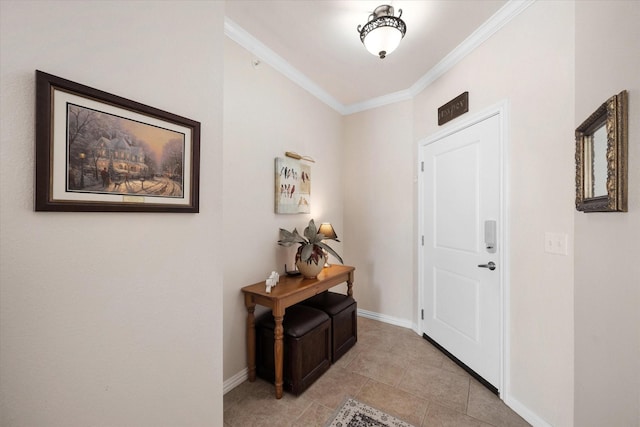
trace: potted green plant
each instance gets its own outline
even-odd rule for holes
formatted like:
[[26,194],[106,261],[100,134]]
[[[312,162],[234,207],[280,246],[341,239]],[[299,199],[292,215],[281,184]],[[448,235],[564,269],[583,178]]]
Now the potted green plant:
[[295,244],[300,244],[296,254],[296,266],[303,276],[309,278],[314,278],[321,272],[326,260],[326,251],[338,259],[340,263],[343,263],[342,258],[329,246],[322,240],[331,240],[340,241],[336,238],[325,237],[322,233],[319,233],[313,219],[311,219],[308,226],[304,230],[303,237],[299,234],[296,228],[291,232],[281,228],[278,244],[282,246],[289,247]]

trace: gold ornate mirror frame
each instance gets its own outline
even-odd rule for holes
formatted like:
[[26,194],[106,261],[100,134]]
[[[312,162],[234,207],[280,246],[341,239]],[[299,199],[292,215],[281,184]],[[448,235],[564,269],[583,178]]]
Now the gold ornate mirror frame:
[[575,130],[576,145],[576,210],[586,212],[609,212],[614,211],[627,212],[627,140],[628,136],[627,111],[627,91],[623,91],[613,96],[604,103]]

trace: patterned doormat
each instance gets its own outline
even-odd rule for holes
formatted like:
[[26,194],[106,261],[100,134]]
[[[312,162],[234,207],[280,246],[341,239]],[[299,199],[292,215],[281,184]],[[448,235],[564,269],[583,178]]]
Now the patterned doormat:
[[339,409],[336,415],[325,427],[415,427],[394,417],[351,398],[348,398]]

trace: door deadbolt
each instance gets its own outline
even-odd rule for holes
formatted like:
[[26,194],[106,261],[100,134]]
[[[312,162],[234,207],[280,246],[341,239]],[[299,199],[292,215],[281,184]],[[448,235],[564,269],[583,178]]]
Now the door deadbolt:
[[491,261],[486,264],[482,264],[478,265],[478,267],[485,268],[487,268],[493,271],[494,270],[496,269],[496,264],[493,262]]

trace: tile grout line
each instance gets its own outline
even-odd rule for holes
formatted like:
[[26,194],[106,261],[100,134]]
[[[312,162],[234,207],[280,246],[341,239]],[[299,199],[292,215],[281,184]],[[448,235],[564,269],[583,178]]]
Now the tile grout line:
[[471,387],[471,379],[469,376],[468,380],[467,399],[467,401],[465,411],[465,415],[469,416],[469,412],[468,414],[470,401]]
[[301,419],[307,410],[317,402],[313,399],[310,399],[309,402],[305,408],[301,411],[300,415],[293,420],[292,424],[294,424],[298,422],[298,421],[302,421]]
[[425,399],[427,403],[427,408],[426,406],[425,412],[421,420],[420,425],[419,427],[422,427],[425,423],[429,414],[430,408],[431,410],[432,402],[429,400]]

